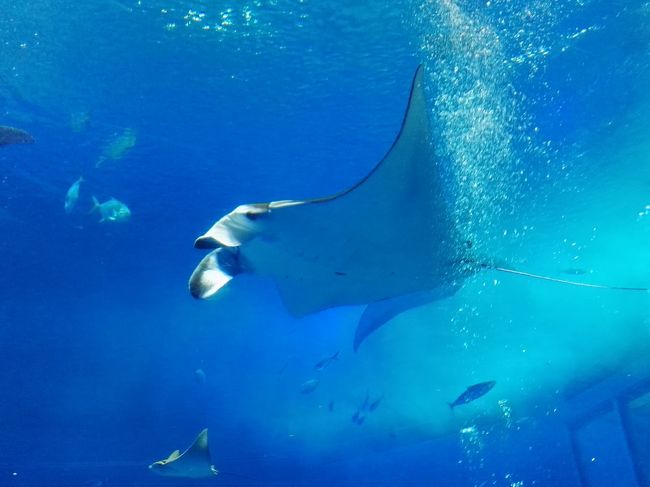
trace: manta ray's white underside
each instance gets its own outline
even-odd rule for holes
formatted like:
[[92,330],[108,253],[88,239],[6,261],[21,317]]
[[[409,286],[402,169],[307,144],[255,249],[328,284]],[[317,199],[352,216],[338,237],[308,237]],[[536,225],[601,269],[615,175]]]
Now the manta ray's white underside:
[[195,298],[213,297],[237,274],[247,272],[273,279],[288,310],[298,316],[342,305],[369,305],[356,332],[355,349],[369,333],[402,311],[452,293],[460,281],[457,265],[465,248],[456,237],[445,197],[440,169],[434,157],[423,87],[423,68],[419,67],[414,77],[407,110],[399,135],[387,154],[365,178],[346,191],[328,197],[299,201],[290,200],[240,206],[222,218],[196,241],[195,247],[214,249],[199,264],[190,279],[190,291]]

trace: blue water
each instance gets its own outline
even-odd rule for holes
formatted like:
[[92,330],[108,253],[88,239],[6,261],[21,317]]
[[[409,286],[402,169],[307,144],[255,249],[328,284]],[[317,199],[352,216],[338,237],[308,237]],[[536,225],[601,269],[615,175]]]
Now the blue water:
[[[24,128],[35,136],[35,145],[0,147],[0,295],[0,486],[318,485],[495,486],[650,486],[649,407],[650,298],[647,293],[575,288],[491,272],[477,273],[452,297],[403,314],[372,335],[356,354],[350,345],[362,307],[336,308],[298,319],[289,316],[271,282],[244,278],[216,302],[198,302],[189,297],[186,280],[202,256],[192,241],[240,203],[316,197],[341,191],[365,176],[387,150],[399,129],[415,67],[423,63],[436,152],[445,170],[454,220],[480,253],[516,268],[561,279],[646,288],[650,283],[650,96],[650,5],[647,1],[447,0],[383,2],[106,0],[0,2],[0,124]],[[146,466],[186,446],[207,426],[214,465],[224,474],[206,481],[155,477]],[[97,214],[87,214],[93,194],[102,202],[113,196],[129,206],[131,221],[98,223]],[[497,380],[489,395],[451,412],[446,405],[472,383]],[[137,135],[134,146],[96,168],[98,158],[128,127]],[[360,427],[349,419],[367,394],[385,398]],[[85,179],[77,209],[68,216],[62,207],[67,189],[81,174]],[[340,349],[340,359],[323,371],[314,371],[313,364]],[[314,377],[322,382],[311,395],[300,394],[300,384]]]

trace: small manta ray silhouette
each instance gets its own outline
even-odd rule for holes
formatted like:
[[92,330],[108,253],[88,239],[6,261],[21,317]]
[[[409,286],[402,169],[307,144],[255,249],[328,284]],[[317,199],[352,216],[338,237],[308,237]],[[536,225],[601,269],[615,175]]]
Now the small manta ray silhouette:
[[203,478],[216,476],[219,472],[212,464],[208,443],[208,429],[203,429],[190,447],[181,454],[179,449],[174,451],[165,459],[152,463],[148,468],[155,473],[164,476],[186,478]]

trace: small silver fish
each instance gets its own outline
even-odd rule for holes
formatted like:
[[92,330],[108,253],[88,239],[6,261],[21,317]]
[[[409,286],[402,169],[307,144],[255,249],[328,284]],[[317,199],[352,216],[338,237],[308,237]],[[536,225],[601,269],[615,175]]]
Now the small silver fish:
[[339,351],[336,351],[333,355],[325,358],[321,360],[316,364],[315,363],[314,369],[319,371],[323,370],[328,367],[335,361],[337,360],[339,355]]
[[303,394],[309,394],[313,392],[318,386],[320,382],[318,379],[309,379],[301,384],[300,388],[300,392]]
[[131,211],[125,204],[113,198],[101,203],[93,196],[93,206],[89,212],[92,213],[98,211],[101,217],[99,221],[100,223],[107,222],[121,222],[128,221],[131,216]]
[[90,114],[86,111],[78,111],[70,114],[70,126],[73,132],[79,133],[86,129],[90,121]]
[[96,167],[98,168],[107,161],[115,161],[121,159],[135,146],[137,139],[135,130],[131,128],[126,128],[120,135],[116,134],[113,138],[104,148],[99,158],[96,163]]
[[66,194],[65,200],[64,207],[66,214],[70,214],[73,210],[77,203],[79,197],[80,187],[84,181],[83,177],[79,177],[69,188]]

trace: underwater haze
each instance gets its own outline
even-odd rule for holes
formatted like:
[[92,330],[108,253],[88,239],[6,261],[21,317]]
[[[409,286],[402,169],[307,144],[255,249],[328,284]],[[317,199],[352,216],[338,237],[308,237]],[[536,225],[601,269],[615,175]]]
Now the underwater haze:
[[[650,485],[650,7],[648,0],[400,0],[396,1],[208,0],[34,0],[27,2],[0,0],[0,125],[28,131],[34,142],[0,145],[0,358],[0,486],[133,487],[197,485],[256,486],[645,487]],[[409,218],[448,222],[483,266],[467,272],[453,293],[402,312],[370,334],[355,352],[352,346],[363,305],[337,306],[301,316],[293,316],[271,278],[237,275],[213,300],[194,300],[187,287],[190,276],[207,251],[194,249],[194,240],[240,204],[336,195],[363,180],[383,158],[400,132],[414,74],[420,64],[435,163],[444,184],[445,215],[417,205]],[[208,427],[211,462],[220,474],[199,479],[160,476],[150,465],[185,450]],[[334,243],[333,222],[324,220],[304,230],[304,242]],[[365,205],[387,200],[407,182],[388,179]],[[385,265],[411,248],[408,234],[396,232]],[[347,275],[338,269],[331,285],[304,292],[326,295]],[[388,215],[389,228],[408,216]],[[353,249],[361,260],[373,245]],[[429,257],[407,253],[415,264]]]

